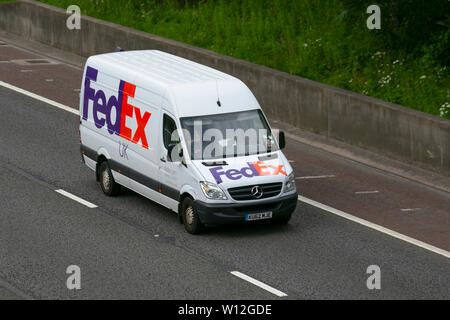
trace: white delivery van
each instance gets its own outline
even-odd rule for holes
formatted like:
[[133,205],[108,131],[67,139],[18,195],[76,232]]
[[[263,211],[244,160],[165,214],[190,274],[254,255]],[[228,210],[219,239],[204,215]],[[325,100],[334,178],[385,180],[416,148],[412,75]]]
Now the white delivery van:
[[281,131],[277,140],[255,97],[243,82],[234,77],[194,62],[156,50],[146,50],[102,54],[90,57],[85,66],[80,97],[80,137],[82,161],[94,171],[104,193],[109,196],[117,195],[122,185],[176,212],[189,233],[199,233],[204,227],[228,223],[249,223],[256,220],[269,219],[275,221],[288,222],[297,205],[297,195],[293,170],[281,151],[285,143],[284,135]]

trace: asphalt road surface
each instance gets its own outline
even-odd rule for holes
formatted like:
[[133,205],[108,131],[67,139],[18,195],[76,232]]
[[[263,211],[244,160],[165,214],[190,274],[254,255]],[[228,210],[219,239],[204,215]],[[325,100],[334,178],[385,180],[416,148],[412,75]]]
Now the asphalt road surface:
[[[450,299],[450,260],[445,256],[391,236],[301,201],[289,225],[249,225],[214,228],[199,236],[187,234],[174,213],[127,189],[117,198],[104,197],[92,173],[79,159],[78,116],[22,94],[0,86],[0,240],[0,299],[106,298],[187,299],[350,299]],[[431,244],[445,250],[449,250],[449,198],[447,194],[311,148],[288,139],[287,155],[295,169],[299,194]],[[40,94],[71,106],[76,106],[75,98],[63,93],[74,90],[72,82],[80,84],[82,79],[59,79],[59,73],[73,72],[78,75],[81,71],[62,65],[26,68],[37,72],[20,72],[24,66],[1,63],[1,80],[30,88],[33,81],[38,81],[43,90]],[[81,269],[81,290],[68,290],[66,268],[75,264]],[[381,290],[367,289],[367,267],[378,265],[381,271]],[[97,206],[91,208],[56,191],[63,190]],[[235,276],[236,271],[267,284],[268,288]],[[0,57],[6,62],[13,51],[3,55],[0,47]],[[53,67],[68,69],[58,73]],[[53,71],[52,81],[45,81]],[[60,97],[51,97],[52,90]],[[60,85],[59,90],[48,89]]]

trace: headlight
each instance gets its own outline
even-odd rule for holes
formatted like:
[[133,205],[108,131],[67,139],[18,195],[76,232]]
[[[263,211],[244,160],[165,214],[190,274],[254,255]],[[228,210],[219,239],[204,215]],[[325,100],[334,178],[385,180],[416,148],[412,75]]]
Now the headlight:
[[293,173],[291,173],[286,179],[285,183],[285,187],[284,191],[285,193],[295,191],[296,189],[295,178]]
[[208,199],[219,200],[227,200],[227,198],[224,192],[215,184],[207,182],[200,182],[200,186],[203,192]]

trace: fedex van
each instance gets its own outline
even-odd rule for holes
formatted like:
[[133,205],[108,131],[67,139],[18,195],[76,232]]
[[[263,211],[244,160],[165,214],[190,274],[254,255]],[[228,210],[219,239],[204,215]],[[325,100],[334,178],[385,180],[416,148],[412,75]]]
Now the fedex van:
[[109,196],[118,195],[122,186],[132,190],[176,212],[188,232],[194,234],[201,232],[204,227],[230,223],[245,223],[265,219],[287,223],[296,207],[297,195],[293,170],[288,161],[281,151],[285,144],[284,134],[273,132],[255,97],[243,82],[227,74],[194,62],[156,50],[145,50],[101,54],[88,58],[84,71],[80,96],[80,137],[82,161],[93,171],[104,193]]

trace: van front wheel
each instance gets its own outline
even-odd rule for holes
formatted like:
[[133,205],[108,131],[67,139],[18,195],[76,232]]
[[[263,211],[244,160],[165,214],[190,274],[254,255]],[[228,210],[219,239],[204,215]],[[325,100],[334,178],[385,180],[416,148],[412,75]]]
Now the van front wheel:
[[204,229],[204,225],[201,222],[197,213],[192,199],[188,197],[186,197],[183,202],[182,205],[182,218],[186,231],[192,234],[199,234]]
[[105,161],[100,164],[99,173],[99,177],[101,188],[105,195],[110,196],[115,196],[119,194],[120,192],[120,185],[116,183],[114,179],[111,171],[107,162],[108,161]]

